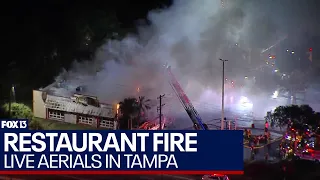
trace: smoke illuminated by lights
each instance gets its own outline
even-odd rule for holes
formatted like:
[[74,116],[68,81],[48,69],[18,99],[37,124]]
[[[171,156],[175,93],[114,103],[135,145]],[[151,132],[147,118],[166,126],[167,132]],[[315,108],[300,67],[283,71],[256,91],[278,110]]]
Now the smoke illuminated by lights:
[[279,93],[278,91],[275,91],[272,96],[273,99],[274,97],[274,99],[278,97]]
[[[283,102],[274,102],[270,97],[273,93],[253,85],[242,88],[238,87],[240,81],[249,81],[252,76],[248,74],[253,68],[248,63],[248,58],[242,54],[249,54],[247,49],[251,49],[258,54],[251,56],[252,64],[264,64],[265,60],[260,60],[260,52],[269,50],[276,41],[286,38],[285,34],[298,24],[298,20],[291,24],[295,14],[288,14],[286,3],[278,2],[241,0],[229,1],[226,7],[225,1],[205,0],[200,1],[190,0],[177,0],[170,8],[150,12],[148,16],[151,25],[138,27],[139,33],[135,35],[129,35],[120,41],[114,40],[108,40],[96,53],[94,60],[83,63],[75,63],[71,70],[61,73],[57,78],[57,82],[64,84],[63,89],[50,88],[57,94],[67,96],[73,93],[74,89],[80,85],[86,86],[86,94],[92,94],[98,96],[101,101],[120,101],[126,97],[135,95],[137,91],[148,98],[155,99],[161,94],[173,94],[163,70],[163,64],[167,63],[172,66],[172,70],[190,98],[198,109],[212,113],[219,113],[221,100],[221,62],[217,59],[222,58],[228,59],[225,71],[227,78],[235,81],[234,93],[229,92],[225,94],[234,97],[234,102],[246,100],[243,104],[250,109],[255,107],[255,113],[264,116],[266,104],[271,103],[282,105]],[[177,99],[171,98],[166,109],[183,109]],[[239,108],[232,111],[241,111]],[[209,104],[205,109],[204,104]],[[274,55],[269,59],[275,59]],[[290,53],[295,51],[286,50]]]

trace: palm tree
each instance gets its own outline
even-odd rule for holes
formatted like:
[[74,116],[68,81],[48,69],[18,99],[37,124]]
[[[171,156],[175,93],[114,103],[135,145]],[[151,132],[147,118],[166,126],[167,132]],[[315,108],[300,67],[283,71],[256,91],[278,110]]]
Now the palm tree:
[[132,123],[132,121],[138,114],[139,110],[138,106],[138,102],[136,98],[129,97],[131,98],[126,98],[121,102],[118,104],[120,105],[119,108],[121,116],[119,119],[120,119],[120,129],[130,129],[130,127],[129,123]]
[[148,99],[147,99],[143,96],[139,96],[138,101],[138,124],[142,123],[141,122],[141,115],[143,116],[146,112],[147,110],[151,109],[150,101],[152,100]]

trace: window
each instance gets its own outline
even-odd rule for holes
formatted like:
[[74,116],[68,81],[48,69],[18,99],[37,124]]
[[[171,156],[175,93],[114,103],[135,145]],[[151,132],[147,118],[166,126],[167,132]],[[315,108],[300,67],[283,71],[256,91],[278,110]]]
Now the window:
[[64,121],[64,112],[60,111],[53,110],[49,109],[48,112],[48,119],[56,120],[60,121]]
[[79,119],[79,123],[83,124],[92,125],[93,123],[93,117],[79,116],[78,121]]
[[63,104],[52,100],[48,100],[46,104],[48,108],[54,109],[58,109],[63,110],[64,109],[64,105]]
[[110,129],[114,129],[114,121],[109,119],[102,119],[100,122],[100,127]]

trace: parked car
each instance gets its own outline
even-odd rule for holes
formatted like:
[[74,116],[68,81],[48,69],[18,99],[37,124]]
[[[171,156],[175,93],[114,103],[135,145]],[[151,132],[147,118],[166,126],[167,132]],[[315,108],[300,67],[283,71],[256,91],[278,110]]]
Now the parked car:
[[228,176],[226,175],[218,174],[215,174],[211,175],[204,175],[202,178],[202,180],[229,180]]

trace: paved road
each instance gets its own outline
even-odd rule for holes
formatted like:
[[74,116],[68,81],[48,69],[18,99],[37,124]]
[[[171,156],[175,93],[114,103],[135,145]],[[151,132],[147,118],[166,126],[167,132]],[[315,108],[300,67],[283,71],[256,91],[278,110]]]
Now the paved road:
[[[44,176],[31,175],[27,176],[0,176],[0,179],[7,180],[58,180],[110,180],[201,180],[202,175],[188,175],[190,176],[184,175],[186,176],[180,175],[128,175],[112,175],[114,176],[108,175],[98,175],[94,176],[78,175],[56,175]],[[233,180],[247,180],[247,177],[245,177],[241,175],[230,175],[229,178]]]
[[[255,160],[263,160],[265,159],[265,155],[268,151],[270,161],[271,159],[278,162],[278,153],[277,148],[279,147],[281,140],[278,140],[271,143],[270,144],[270,149],[267,148],[267,146],[259,147],[261,148],[256,149]],[[251,153],[250,149],[246,148],[244,150],[244,157],[246,161],[247,159],[251,157]]]
[[[264,132],[265,129],[263,128],[258,128],[254,127],[256,128],[246,127],[248,128],[244,127],[239,127],[236,129],[240,130],[249,129],[255,131],[253,130]],[[270,129],[268,130],[272,133],[283,134],[286,132],[283,130],[280,131],[279,129],[278,129]]]
[[[245,167],[245,176],[250,177],[253,179],[265,180],[278,179],[284,179],[284,176],[286,176],[286,179],[309,180],[319,180],[320,178],[320,165],[313,162],[311,161],[307,161],[301,160],[299,161],[284,161],[277,163],[270,163],[268,164],[262,161],[257,161],[250,164]],[[282,172],[283,166],[287,167],[286,168],[286,172]]]
[[26,175],[21,175],[17,176],[11,175],[13,176],[0,176],[0,179],[11,180],[44,180],[42,179],[51,180],[102,180],[200,180],[202,176],[198,175],[183,176],[181,175],[89,175],[44,175]]

